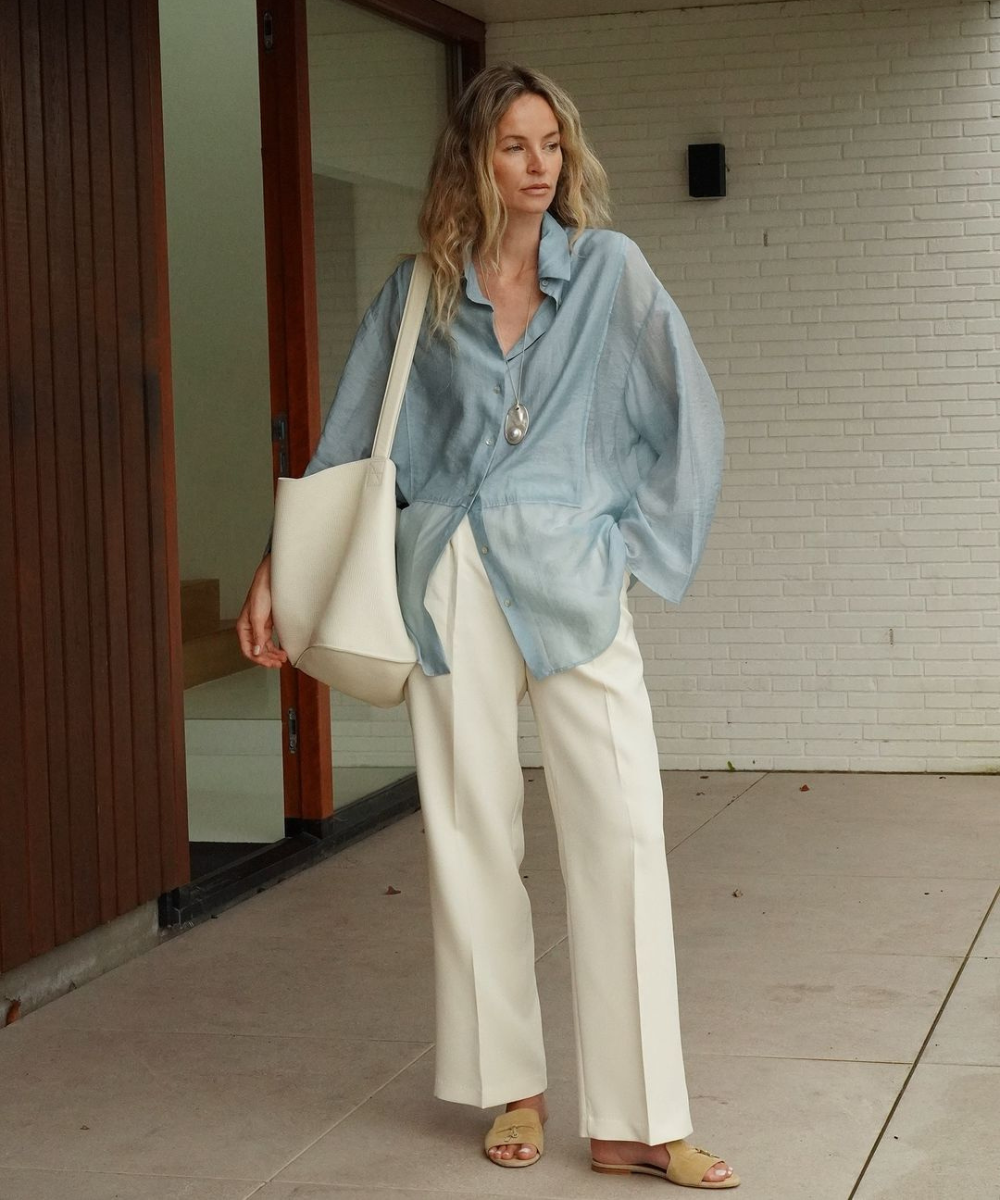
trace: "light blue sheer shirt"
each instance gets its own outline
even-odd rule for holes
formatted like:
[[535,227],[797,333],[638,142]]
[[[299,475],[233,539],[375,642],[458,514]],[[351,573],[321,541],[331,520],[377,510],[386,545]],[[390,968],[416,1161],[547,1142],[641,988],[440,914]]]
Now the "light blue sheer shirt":
[[[528,668],[537,679],[591,660],[614,641],[620,618],[620,594],[626,570],[671,603],[681,601],[701,557],[719,492],[723,452],[723,426],[718,399],[683,316],[634,241],[618,231],[586,229],[570,250],[567,230],[547,211],[542,221],[538,268],[544,299],[506,360],[516,384],[524,358],[522,397],[531,419],[521,444],[509,445],[503,435],[504,417],[515,398],[493,323],[493,306],[482,292],[468,253],[453,334],[455,345],[428,335],[429,304],[417,345],[393,450],[400,510],[397,534],[398,593],[405,622],[426,675],[449,673],[444,649],[423,601],[429,576],[458,524],[468,515],[488,576]],[[409,257],[398,265],[364,314],[306,474],[369,455],[414,260]]]

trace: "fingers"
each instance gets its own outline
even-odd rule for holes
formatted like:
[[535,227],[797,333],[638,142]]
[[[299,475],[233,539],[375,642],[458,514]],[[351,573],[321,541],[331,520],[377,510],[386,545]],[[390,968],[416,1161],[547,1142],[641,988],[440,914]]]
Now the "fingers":
[[252,662],[256,665],[272,668],[276,668],[280,669],[287,661],[287,652],[280,650],[269,651],[262,647],[260,654],[255,656],[250,656]]
[[288,661],[288,655],[286,650],[274,646],[274,643],[269,640],[262,644],[256,644],[259,652],[255,653],[252,645],[249,652],[244,652],[245,656],[256,665],[275,668],[279,668]]
[[271,610],[271,596],[269,584],[269,573],[259,569],[250,590],[238,623],[238,633],[242,654],[256,664],[279,668],[288,659],[287,652],[275,645],[272,639],[273,625]]
[[270,600],[269,595],[262,601],[253,595],[249,597],[236,622],[236,632],[242,654],[256,665],[274,668],[279,668],[288,661],[287,651],[276,646],[272,638],[273,624],[270,614]]
[[245,657],[252,657],[252,634],[248,612],[248,603],[245,603],[235,623],[235,628],[241,651]]
[[251,633],[248,657],[255,663],[266,666],[279,667],[288,661],[288,652],[274,643],[272,636],[273,626],[269,619],[264,626],[251,627]]
[[252,634],[251,649],[252,656],[258,659],[265,655],[277,654],[278,649],[274,644],[271,637],[273,626],[268,608],[266,616],[262,618],[258,615],[255,619],[251,616],[251,630]]
[[268,637],[264,642],[256,644],[260,647],[259,654],[255,655],[256,661],[261,661],[262,659],[268,663],[273,663],[279,666],[288,660],[288,654],[286,650],[275,645],[272,639]]

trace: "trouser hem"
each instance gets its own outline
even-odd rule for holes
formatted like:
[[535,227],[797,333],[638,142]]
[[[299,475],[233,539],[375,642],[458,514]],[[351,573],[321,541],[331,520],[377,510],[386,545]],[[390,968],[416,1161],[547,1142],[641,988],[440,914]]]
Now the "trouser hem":
[[645,1135],[650,1130],[638,1130],[628,1123],[613,1119],[604,1119],[596,1120],[592,1118],[584,1126],[580,1136],[605,1140],[635,1141],[649,1145],[658,1145],[664,1142],[689,1138],[694,1131],[689,1121],[679,1127],[666,1125],[653,1130],[653,1136],[648,1139]]
[[433,1093],[436,1098],[456,1103],[461,1103],[483,1108],[505,1105],[515,1099],[531,1096],[545,1092],[548,1086],[546,1077],[537,1080],[487,1090],[471,1089],[467,1085],[442,1083],[435,1083]]

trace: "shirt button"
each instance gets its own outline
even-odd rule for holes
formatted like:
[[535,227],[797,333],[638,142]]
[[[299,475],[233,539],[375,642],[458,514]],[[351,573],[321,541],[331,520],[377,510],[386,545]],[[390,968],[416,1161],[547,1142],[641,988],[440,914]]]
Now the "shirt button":
[[506,607],[510,607],[512,603],[511,598],[510,600],[509,598],[504,600],[504,606]]
[[493,389],[495,393],[500,393],[502,389],[500,385],[496,385]]
[[483,544],[480,548],[483,554],[487,554],[488,552],[488,546]]
[[493,445],[493,439],[494,438],[490,437],[486,439],[485,440],[485,444],[489,446]]

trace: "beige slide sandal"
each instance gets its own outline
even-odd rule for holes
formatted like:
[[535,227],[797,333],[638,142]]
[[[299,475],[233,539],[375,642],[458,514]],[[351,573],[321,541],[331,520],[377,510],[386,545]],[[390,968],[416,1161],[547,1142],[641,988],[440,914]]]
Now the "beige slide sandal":
[[[543,1151],[544,1134],[541,1120],[537,1111],[531,1108],[520,1108],[498,1114],[484,1140],[484,1151],[491,1162],[504,1167],[521,1167],[531,1165],[538,1161]],[[538,1149],[533,1158],[521,1159],[514,1156],[508,1159],[494,1158],[487,1153],[493,1146],[526,1143],[533,1145]]]
[[720,1189],[738,1186],[740,1181],[735,1172],[727,1178],[719,1181],[705,1181],[703,1177],[710,1167],[725,1160],[703,1149],[689,1144],[683,1139],[664,1143],[670,1155],[669,1165],[665,1168],[651,1164],[604,1164],[592,1159],[591,1165],[593,1170],[601,1173],[626,1175],[636,1173],[643,1173],[660,1177],[678,1185],[709,1189]]

